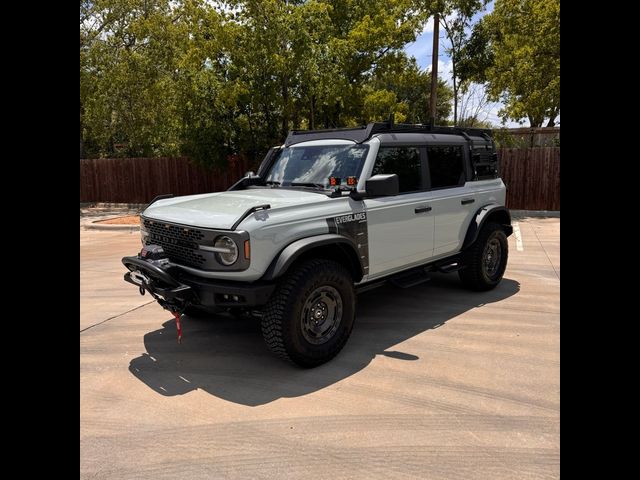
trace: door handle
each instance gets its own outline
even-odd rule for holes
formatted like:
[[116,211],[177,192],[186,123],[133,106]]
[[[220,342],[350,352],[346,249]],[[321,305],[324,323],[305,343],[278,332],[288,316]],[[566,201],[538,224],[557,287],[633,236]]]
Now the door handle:
[[432,207],[428,206],[420,206],[422,207],[418,207],[414,210],[416,214],[428,212],[432,210]]
[[461,202],[462,205],[465,205],[470,204],[475,202],[475,199],[463,199]]

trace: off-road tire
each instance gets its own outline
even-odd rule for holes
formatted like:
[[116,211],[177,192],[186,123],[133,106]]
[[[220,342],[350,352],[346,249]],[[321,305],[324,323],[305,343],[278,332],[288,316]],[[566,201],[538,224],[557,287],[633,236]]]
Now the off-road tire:
[[[352,276],[342,265],[332,261],[321,259],[311,259],[293,266],[280,283],[272,295],[264,309],[261,324],[264,339],[270,350],[283,359],[305,368],[310,368],[323,364],[337,355],[347,342],[354,324],[355,312],[355,294]],[[324,343],[315,344],[308,340],[311,334],[309,328],[305,328],[305,323],[313,310],[308,310],[309,302],[319,295],[329,295],[335,298],[338,293],[340,298],[334,304],[333,312],[341,312],[340,317],[328,331],[326,340],[313,338],[310,340]],[[306,311],[310,311],[309,316],[302,315]],[[323,302],[315,304],[328,306]]]
[[[508,256],[508,246],[507,237],[503,229],[499,224],[491,222],[484,225],[475,242],[462,253],[462,264],[463,268],[459,271],[459,276],[464,286],[472,290],[479,291],[486,291],[494,288],[501,282],[507,264]],[[489,267],[492,259],[489,255],[491,250],[495,256],[496,247],[498,248],[500,257],[496,264]]]

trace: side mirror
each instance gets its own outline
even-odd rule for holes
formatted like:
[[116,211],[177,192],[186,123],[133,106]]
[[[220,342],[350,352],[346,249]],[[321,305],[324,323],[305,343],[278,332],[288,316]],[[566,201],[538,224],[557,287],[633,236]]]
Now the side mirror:
[[252,171],[247,171],[246,173],[245,171],[244,177],[251,177],[255,176],[255,173]]
[[365,185],[366,194],[368,197],[385,196],[393,196],[399,194],[399,178],[397,174],[378,174],[367,180]]

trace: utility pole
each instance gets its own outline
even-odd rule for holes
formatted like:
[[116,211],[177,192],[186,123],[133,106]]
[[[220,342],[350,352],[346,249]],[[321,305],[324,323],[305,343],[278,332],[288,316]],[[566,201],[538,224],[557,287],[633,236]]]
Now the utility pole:
[[431,87],[430,110],[430,119],[432,124],[435,124],[436,113],[437,91],[438,54],[439,36],[439,14],[435,12],[434,17],[433,42],[432,57],[432,70]]

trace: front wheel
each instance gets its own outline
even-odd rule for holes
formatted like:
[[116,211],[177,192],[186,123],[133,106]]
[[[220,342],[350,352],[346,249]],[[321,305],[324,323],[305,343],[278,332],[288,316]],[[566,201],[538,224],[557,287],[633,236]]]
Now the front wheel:
[[269,348],[280,357],[306,368],[318,366],[333,358],[343,348],[352,330],[355,316],[355,294],[352,278],[345,268],[336,262],[320,259],[313,259],[301,263],[285,276],[265,307],[262,318],[262,334]]
[[484,226],[475,242],[462,255],[463,268],[459,272],[460,279],[465,287],[478,291],[485,291],[495,288],[501,281],[506,268],[508,256],[508,244],[506,235],[502,227],[496,223],[489,223]]

